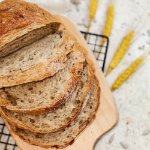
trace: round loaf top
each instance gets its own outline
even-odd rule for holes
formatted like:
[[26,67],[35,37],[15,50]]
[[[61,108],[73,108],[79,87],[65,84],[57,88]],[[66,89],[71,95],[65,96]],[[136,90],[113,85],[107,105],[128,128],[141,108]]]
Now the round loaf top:
[[38,6],[38,5],[23,1],[19,0],[5,0],[0,3],[0,36],[7,33],[9,31],[19,28],[27,26],[33,23],[36,24],[44,24],[44,25],[48,24],[52,22],[58,22],[57,19],[48,12],[43,9],[39,7]]

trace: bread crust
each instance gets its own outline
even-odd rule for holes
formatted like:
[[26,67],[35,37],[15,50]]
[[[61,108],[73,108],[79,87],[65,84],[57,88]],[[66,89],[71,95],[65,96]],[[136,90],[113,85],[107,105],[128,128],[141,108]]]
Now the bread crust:
[[40,107],[40,106],[35,108],[23,109],[15,109],[10,106],[9,107],[10,102],[7,98],[7,94],[4,91],[4,89],[0,90],[0,105],[4,107],[9,110],[11,110],[15,112],[18,112],[28,114],[32,114],[36,115],[40,114],[44,114],[48,112],[51,112],[58,108],[61,104],[63,104],[68,97],[69,95],[72,91],[77,85],[80,79],[80,73],[83,69],[83,64],[85,60],[86,54],[87,51],[81,46],[77,43],[74,43],[74,46],[72,50],[73,52],[73,61],[74,63],[70,69],[70,75],[69,82],[70,84],[66,87],[65,88],[64,93],[57,99],[53,101],[53,103],[45,105]]
[[93,63],[90,61],[92,60],[86,59],[86,62],[88,70],[88,76],[86,84],[84,86],[84,91],[85,91],[83,95],[82,96],[83,102],[81,103],[80,104],[75,110],[76,111],[72,111],[74,112],[70,114],[69,119],[67,119],[65,123],[60,126],[58,127],[60,128],[56,128],[49,130],[42,129],[42,130],[37,128],[35,129],[36,128],[31,128],[31,127],[23,123],[12,117],[11,118],[11,113],[9,116],[7,113],[2,106],[1,108],[0,106],[1,112],[1,116],[2,114],[4,118],[14,126],[18,127],[18,128],[30,130],[30,131],[40,133],[55,132],[64,128],[77,116],[83,106],[84,102],[87,98],[87,97],[90,93],[90,89],[92,85],[92,81],[93,79],[92,77],[94,73]]
[[[29,82],[42,80],[47,77],[52,76],[59,70],[64,68],[63,62],[66,60],[66,55],[72,50],[72,46],[73,46],[76,40],[73,36],[68,33],[68,31],[65,31],[65,33],[64,37],[57,50],[51,57],[44,61],[30,68],[23,71],[21,71],[21,70],[15,73],[3,76],[0,76],[0,87],[8,87],[25,83]],[[64,45],[66,45],[66,50],[63,49],[60,47]]]
[[100,91],[99,82],[97,78],[95,77],[94,77],[96,81],[97,87],[97,97],[96,102],[97,104],[95,109],[89,117],[87,121],[86,121],[80,130],[80,131],[73,140],[70,140],[64,143],[66,144],[62,145],[44,145],[38,142],[34,141],[34,143],[32,140],[32,142],[23,138],[18,132],[22,130],[22,129],[17,128],[15,129],[19,131],[17,132],[15,131],[13,126],[10,124],[9,124],[13,132],[17,135],[24,141],[30,144],[38,146],[45,148],[64,148],[68,146],[73,144],[76,137],[77,138],[81,133],[82,132],[85,130],[86,126],[87,127],[92,123],[95,118],[97,110],[98,110],[99,105]]
[[59,27],[60,23],[55,17],[45,10],[39,7],[38,6],[38,5],[27,2],[20,0],[5,0],[0,3],[0,48],[1,48],[8,43],[9,43],[22,36],[34,30],[45,26],[46,25],[50,24],[55,23],[56,26],[55,31],[57,31]]

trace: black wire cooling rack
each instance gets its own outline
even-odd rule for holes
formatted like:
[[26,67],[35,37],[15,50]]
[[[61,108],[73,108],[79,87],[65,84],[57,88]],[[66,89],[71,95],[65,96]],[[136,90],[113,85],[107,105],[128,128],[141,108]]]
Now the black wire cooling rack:
[[[97,59],[99,65],[102,70],[103,71],[104,71],[105,63],[106,58],[107,54],[108,47],[109,41],[108,37],[101,35],[91,33],[83,32],[81,30],[81,32],[85,39],[87,35],[87,38],[88,36],[87,41],[88,45],[93,53],[96,59],[99,53],[101,48],[101,52],[99,57],[98,60]],[[104,45],[101,45],[103,37],[105,40],[106,38],[106,43],[105,41]]]
[[[108,44],[109,44],[109,40],[106,36],[95,34],[85,32],[81,32],[84,37],[84,39],[87,35],[88,36],[87,41],[87,42],[95,57],[99,54],[100,49],[101,49],[101,53],[99,59],[97,60],[100,67],[101,67],[102,71],[104,71],[105,62],[107,54]],[[0,150],[19,150],[19,149],[15,143],[15,142],[9,133],[9,132],[3,121],[1,117],[0,118]],[[103,46],[99,44],[101,43],[103,38],[107,39],[106,40],[105,44]]]

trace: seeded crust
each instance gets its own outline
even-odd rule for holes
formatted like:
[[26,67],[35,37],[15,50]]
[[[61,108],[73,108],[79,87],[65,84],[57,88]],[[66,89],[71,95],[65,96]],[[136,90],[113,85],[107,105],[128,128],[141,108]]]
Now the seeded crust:
[[[15,72],[0,76],[0,87],[8,87],[25,83],[29,82],[42,80],[47,77],[52,76],[60,69],[64,68],[63,62],[66,60],[66,55],[71,51],[74,44],[76,40],[75,39],[75,38],[66,31],[62,30],[64,33],[62,42],[60,43],[57,49],[50,57],[46,58],[43,59],[34,65],[33,66],[29,66],[29,68],[25,68],[25,70],[23,70],[24,68],[19,69],[18,67],[16,72]],[[15,59],[15,55],[18,53],[23,52],[21,51],[17,51],[19,52],[10,55],[9,58],[10,60],[12,57],[12,60]],[[0,62],[3,61],[5,62],[5,58],[7,61],[7,57],[0,60]],[[28,45],[31,47],[33,45],[34,47],[34,42],[32,45]],[[19,53],[17,56],[20,57]],[[3,70],[3,66],[2,68],[0,70]],[[24,49],[27,50],[28,50],[28,48]],[[27,54],[25,53],[27,56],[28,54],[27,52]],[[44,54],[44,49],[43,52]],[[46,57],[46,54],[45,55]],[[15,64],[14,65],[15,67]]]
[[[85,60],[86,54],[86,50],[81,46],[77,43],[75,43],[72,52],[70,52],[71,57],[72,56],[70,65],[71,65],[69,69],[67,74],[65,74],[65,77],[61,77],[61,81],[63,81],[63,78],[66,78],[63,87],[61,87],[62,91],[59,93],[61,85],[57,85],[57,84],[56,81],[59,81],[55,76],[57,77],[59,72],[60,76],[62,74],[61,73],[66,67],[62,70],[61,70],[57,73],[53,76],[40,81],[28,83],[7,88],[4,88],[0,90],[0,105],[5,107],[6,109],[11,110],[15,112],[18,112],[28,114],[35,114],[33,115],[41,114],[53,111],[59,107],[59,105],[63,104],[70,94],[74,89],[77,85],[80,79],[80,73],[83,69],[83,64]],[[56,90],[57,97],[52,97],[52,99],[46,98],[47,99],[36,98],[34,92],[30,91],[30,87],[31,87],[36,90],[38,86],[38,89],[41,89],[41,83],[43,86],[43,81],[46,85],[49,81],[51,84],[52,80],[56,85]],[[49,93],[46,89],[42,92],[47,92],[47,94],[49,94],[53,95],[53,93]],[[32,97],[37,100],[35,100],[31,102]],[[42,96],[48,96],[46,95],[42,94],[44,95]]]
[[54,112],[42,115],[41,114],[37,115],[28,115],[20,113],[16,113],[8,110],[2,107],[1,108],[1,115],[3,115],[6,120],[15,126],[22,129],[27,129],[33,132],[44,133],[50,132],[54,132],[64,128],[65,127],[75,118],[80,111],[84,103],[88,98],[89,97],[91,84],[92,78],[94,71],[93,64],[90,60],[86,59],[86,61],[84,64],[84,68],[82,72],[81,73],[81,78],[75,90],[74,91],[67,100],[65,104],[60,107],[56,110]]
[[28,130],[20,129],[10,124],[10,126],[13,132],[18,135],[21,139],[30,144],[40,146],[46,148],[64,148],[68,146],[69,145],[73,144],[75,139],[86,127],[90,125],[95,117],[99,104],[100,92],[99,83],[97,79],[95,77],[93,84],[91,91],[92,91],[89,99],[87,102],[87,103],[84,108],[74,120],[65,128],[59,131],[51,133],[47,133],[43,134],[39,133],[34,133]]
[[53,33],[57,31],[59,27],[60,23],[55,17],[48,12],[34,4],[20,0],[5,0],[0,3],[0,57],[3,57],[15,51],[38,40],[51,33]]

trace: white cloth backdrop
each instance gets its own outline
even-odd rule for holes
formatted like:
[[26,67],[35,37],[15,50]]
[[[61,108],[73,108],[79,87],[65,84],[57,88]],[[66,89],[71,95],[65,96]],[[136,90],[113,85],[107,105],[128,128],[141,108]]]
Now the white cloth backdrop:
[[[127,80],[120,88],[113,92],[113,95],[116,102],[119,113],[119,121],[117,126],[112,130],[101,138],[97,144],[94,150],[121,150],[125,149],[132,150],[150,150],[150,85],[150,63],[147,63]],[[134,20],[135,23],[139,23],[143,27],[139,33],[136,28],[136,33],[137,37],[134,43],[130,47],[129,51],[121,62],[106,78],[110,87],[119,74],[129,66],[136,58],[142,54],[144,50],[150,43],[150,0],[115,0],[115,16],[113,28],[112,33],[110,37],[110,41],[106,64],[105,67],[105,73],[107,70],[110,62],[116,50],[124,36],[127,34],[127,28],[131,30],[133,27],[132,21]],[[56,14],[60,14],[69,18],[76,25],[79,30],[86,31],[87,29],[89,18],[89,8],[90,0],[26,0],[35,3],[36,3],[51,13]],[[90,32],[101,34],[104,26],[106,14],[107,7],[109,2],[108,0],[99,0],[98,9],[90,30]],[[147,15],[147,22],[141,23],[144,19]]]

